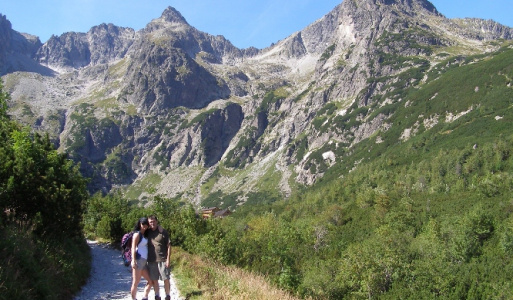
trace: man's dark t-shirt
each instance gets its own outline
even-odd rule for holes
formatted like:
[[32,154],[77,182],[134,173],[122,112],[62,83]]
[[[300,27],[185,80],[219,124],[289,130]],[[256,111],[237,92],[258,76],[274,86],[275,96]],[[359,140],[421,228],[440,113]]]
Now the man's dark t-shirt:
[[164,229],[161,234],[158,228],[155,230],[148,230],[148,235],[147,237],[149,241],[148,244],[148,257],[147,262],[166,262],[168,253],[167,252],[170,241],[168,232]]

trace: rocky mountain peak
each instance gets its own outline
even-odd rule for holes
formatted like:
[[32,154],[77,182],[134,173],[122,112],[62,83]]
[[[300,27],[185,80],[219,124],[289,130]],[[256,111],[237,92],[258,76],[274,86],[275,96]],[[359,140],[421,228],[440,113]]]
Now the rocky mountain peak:
[[34,62],[33,57],[42,44],[37,36],[24,33],[20,33],[12,29],[12,26],[9,20],[4,15],[0,14],[0,74],[5,74],[17,71],[39,72],[42,74],[50,74],[51,72],[38,64],[37,62]]
[[[6,55],[9,50],[10,50],[11,32],[11,24],[4,15],[0,14],[0,66],[4,66],[6,61]],[[4,70],[0,70],[0,74],[4,72]]]
[[440,14],[432,3],[427,0],[357,0],[353,1],[344,1],[341,5],[343,9],[358,10],[375,11],[385,9],[391,9],[414,15],[421,13],[426,11],[435,14],[440,15]]
[[4,28],[12,29],[12,26],[10,22],[5,15],[4,15],[0,13],[0,28],[2,28],[2,31],[5,30]]
[[174,8],[170,6],[169,7],[165,9],[160,18],[162,20],[166,21],[166,22],[188,24],[186,20],[181,14],[181,13]]
[[11,39],[11,35],[12,27],[10,22],[6,17],[5,15],[0,14],[0,51],[1,49],[0,54],[4,54],[10,45]]
[[191,30],[193,27],[189,25],[183,16],[173,7],[169,6],[169,7],[165,9],[161,16],[161,17],[154,19],[144,28],[143,32],[149,33],[158,31],[163,30],[171,29],[177,32],[185,32]]

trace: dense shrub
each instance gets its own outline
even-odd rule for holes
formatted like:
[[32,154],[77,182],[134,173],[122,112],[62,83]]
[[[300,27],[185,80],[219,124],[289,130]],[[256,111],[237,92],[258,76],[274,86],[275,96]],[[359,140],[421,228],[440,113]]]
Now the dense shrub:
[[82,236],[82,214],[84,202],[88,196],[85,187],[86,181],[65,154],[58,153],[48,139],[30,131],[11,120],[7,114],[6,100],[10,97],[3,91],[0,83],[0,160],[0,298],[5,299],[30,298],[37,299],[69,299],[85,282],[89,273],[90,258],[88,248]]

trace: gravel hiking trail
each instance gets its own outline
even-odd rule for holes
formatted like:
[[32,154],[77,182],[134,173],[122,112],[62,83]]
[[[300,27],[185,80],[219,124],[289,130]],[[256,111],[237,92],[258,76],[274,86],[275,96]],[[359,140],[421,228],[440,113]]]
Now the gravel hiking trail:
[[[86,241],[91,248],[92,260],[91,274],[87,283],[83,286],[81,291],[75,296],[74,300],[97,300],[110,299],[131,300],[130,290],[132,277],[130,267],[125,267],[122,261],[119,250],[113,249],[106,245],[99,244],[93,241]],[[171,300],[183,300],[184,298],[180,297],[175,282],[173,274],[170,281],[171,289]],[[143,291],[146,281],[143,277],[138,287],[137,299],[142,299],[143,295]],[[164,299],[165,294],[162,281],[159,281],[161,298]],[[152,289],[149,295],[150,300],[154,300],[154,291]]]

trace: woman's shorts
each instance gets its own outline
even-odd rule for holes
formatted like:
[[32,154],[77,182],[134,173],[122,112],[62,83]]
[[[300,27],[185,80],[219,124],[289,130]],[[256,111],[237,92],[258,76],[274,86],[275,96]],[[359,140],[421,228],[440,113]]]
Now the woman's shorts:
[[147,259],[143,258],[140,258],[136,260],[137,264],[136,267],[138,270],[142,270],[147,267]]

